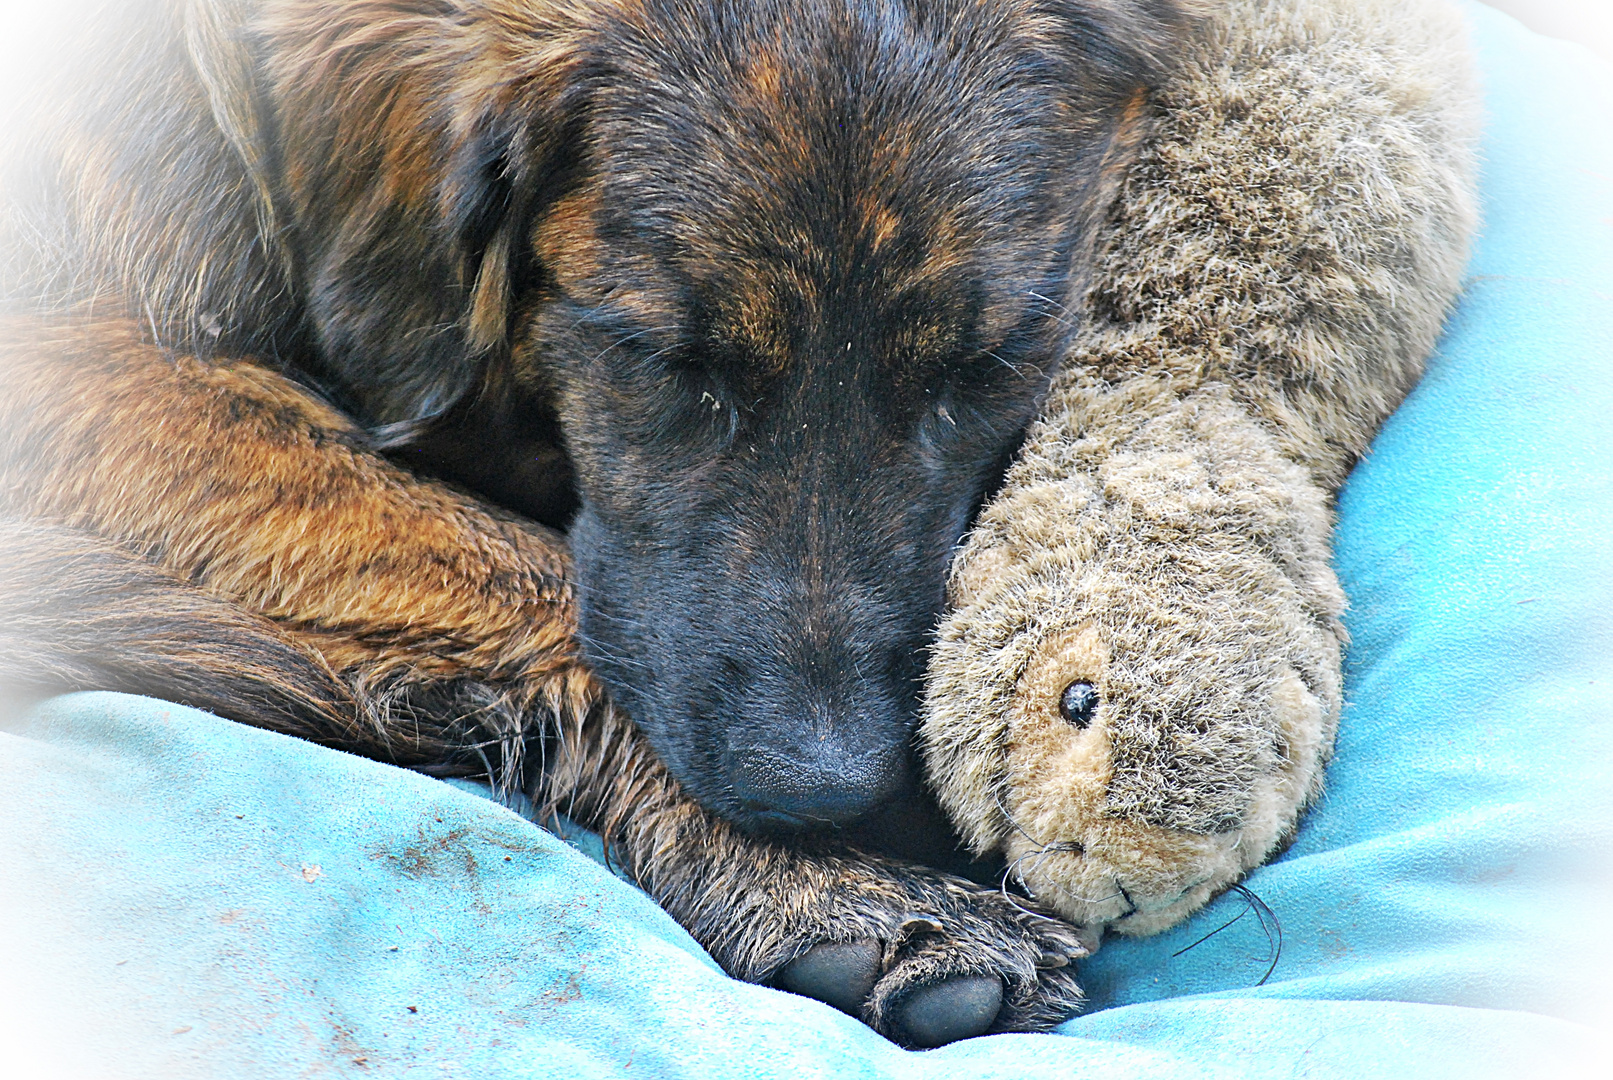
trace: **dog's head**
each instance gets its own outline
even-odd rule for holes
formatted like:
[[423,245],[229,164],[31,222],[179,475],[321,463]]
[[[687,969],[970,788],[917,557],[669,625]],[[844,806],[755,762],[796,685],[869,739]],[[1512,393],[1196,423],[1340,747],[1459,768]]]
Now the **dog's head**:
[[906,790],[925,646],[939,617],[947,560],[1021,439],[1070,332],[1092,235],[1143,114],[1145,87],[1175,18],[1164,3],[1085,0],[739,0],[536,3],[418,4],[391,37],[418,41],[382,62],[373,54],[386,35],[358,16],[326,47],[281,61],[279,98],[295,111],[300,87],[351,83],[374,99],[366,130],[397,156],[389,162],[328,119],[289,141],[299,214],[322,222],[323,235],[303,247],[311,310],[329,370],[377,424],[415,424],[472,395],[553,411],[575,471],[580,508],[573,525],[586,654],[675,774],[704,803],[747,828],[792,828],[864,818]]

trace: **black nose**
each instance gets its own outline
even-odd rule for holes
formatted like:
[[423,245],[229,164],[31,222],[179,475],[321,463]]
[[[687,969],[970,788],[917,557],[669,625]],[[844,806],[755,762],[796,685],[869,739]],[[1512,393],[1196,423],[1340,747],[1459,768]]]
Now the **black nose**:
[[904,789],[907,764],[905,750],[900,747],[878,747],[848,754],[835,747],[831,740],[800,745],[750,746],[731,750],[729,772],[732,789],[741,807],[741,816],[753,827],[768,831],[808,829],[818,826],[845,824],[872,815]]

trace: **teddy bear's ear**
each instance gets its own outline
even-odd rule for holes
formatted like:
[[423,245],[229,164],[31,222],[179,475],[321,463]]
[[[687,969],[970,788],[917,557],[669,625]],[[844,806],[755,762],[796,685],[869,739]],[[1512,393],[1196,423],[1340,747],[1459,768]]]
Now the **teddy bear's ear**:
[[531,257],[525,240],[537,215],[561,193],[577,157],[591,28],[583,24],[580,5],[475,5],[449,0],[353,0],[343,5],[294,1],[276,7],[265,26],[267,92],[277,111],[282,192],[299,253],[301,287],[325,375],[338,395],[389,444],[403,442],[465,397],[501,359],[508,331],[510,302]]

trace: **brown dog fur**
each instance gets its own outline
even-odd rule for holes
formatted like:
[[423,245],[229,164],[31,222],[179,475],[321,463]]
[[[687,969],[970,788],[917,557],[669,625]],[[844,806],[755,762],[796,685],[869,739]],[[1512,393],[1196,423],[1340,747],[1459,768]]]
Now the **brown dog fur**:
[[907,996],[942,979],[987,975],[1005,982],[997,1030],[1036,1030],[1060,1019],[1079,998],[1066,958],[1082,952],[1071,930],[964,881],[847,851],[793,849],[744,837],[687,798],[577,660],[565,549],[555,534],[392,464],[367,448],[351,421],[288,380],[251,362],[201,361],[154,348],[131,321],[10,318],[0,321],[0,483],[5,521],[0,648],[9,681],[46,687],[102,687],[156,694],[311,740],[443,774],[488,775],[602,832],[615,859],[737,977],[762,981],[823,942],[881,941],[879,976],[856,1011],[878,1030],[906,1039],[898,1009]]
[[[900,618],[927,631],[952,542],[1029,416],[1066,333],[1059,315],[1023,300],[1027,280],[1068,301],[1079,292],[1094,227],[1138,133],[1139,81],[1179,18],[1165,1],[954,0],[922,6],[960,51],[966,99],[871,143],[870,178],[832,242],[790,234],[789,206],[746,194],[805,190],[826,169],[836,196],[851,167],[815,161],[813,145],[752,146],[721,117],[752,118],[759,130],[808,131],[821,115],[785,115],[839,77],[798,67],[804,53],[762,48],[705,127],[700,184],[679,173],[669,191],[702,196],[661,214],[681,229],[676,258],[653,257],[600,233],[602,189],[576,182],[590,154],[577,148],[593,78],[585,38],[675,89],[678,74],[633,51],[670,27],[699,37],[675,55],[710,60],[704,23],[677,7],[624,0],[268,0],[157,0],[149,4],[94,4],[67,54],[49,53],[28,92],[0,102],[0,303],[0,499],[8,558],[0,588],[6,678],[43,687],[111,687],[175,697],[227,716],[441,774],[480,774],[601,830],[624,866],[737,977],[788,980],[787,965],[823,943],[854,944],[867,960],[866,983],[826,995],[903,1042],[940,1041],[908,1024],[907,1005],[941,986],[1000,979],[1003,1003],[991,1030],[1036,1030],[1068,1014],[1080,995],[1066,962],[1083,950],[1069,928],[958,879],[807,840],[793,847],[745,837],[689,797],[580,661],[572,563],[557,534],[396,463],[445,473],[538,520],[563,521],[576,498],[559,426],[594,498],[623,516],[666,459],[624,465],[593,405],[633,409],[582,376],[557,387],[553,354],[602,355],[555,298],[563,293],[647,326],[674,317],[679,283],[713,293],[709,339],[757,359],[729,382],[791,374],[790,331],[838,332],[815,307],[849,265],[885,270],[872,294],[914,296],[924,319],[852,313],[898,336],[881,348],[943,364],[959,348],[975,363],[983,446],[956,450],[958,422],[940,407],[960,483],[932,483],[953,501],[912,545],[838,523],[844,544],[929,551],[935,574],[875,566],[885,580],[935,579]],[[802,31],[811,49],[864,48],[804,19],[792,3],[733,8]],[[989,176],[1005,199],[937,200],[957,171]],[[903,366],[880,394],[932,410],[922,379]],[[996,130],[966,123],[976,107],[1004,121],[1019,151],[1002,155]],[[770,280],[749,244],[801,254]],[[912,502],[901,471],[882,468],[892,506]],[[874,455],[857,451],[838,464],[861,482]],[[732,395],[718,392],[712,421],[739,422]],[[981,284],[966,304],[947,291],[968,270]],[[1001,360],[1002,335],[1046,366]],[[999,77],[999,55],[1023,65],[1024,86]],[[917,166],[930,131],[949,151]],[[847,438],[879,431],[848,413]],[[903,102],[901,78],[871,80]],[[674,124],[662,153],[683,150]]]

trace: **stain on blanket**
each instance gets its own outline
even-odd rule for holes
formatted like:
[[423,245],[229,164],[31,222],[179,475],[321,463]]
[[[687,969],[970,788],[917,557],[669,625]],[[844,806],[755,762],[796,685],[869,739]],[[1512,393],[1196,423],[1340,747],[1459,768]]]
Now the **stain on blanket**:
[[[542,849],[513,837],[508,830],[497,828],[480,828],[462,821],[445,827],[440,816],[429,815],[421,818],[415,826],[412,843],[403,834],[369,846],[369,859],[388,865],[408,879],[464,877],[475,878],[485,874],[517,869],[511,863],[514,856],[543,854]],[[478,857],[478,850],[486,857],[494,853],[501,855],[485,871]]]
[[439,817],[417,824],[414,843],[406,843],[400,849],[386,843],[372,845],[369,856],[374,860],[387,863],[405,877],[416,880],[428,877],[442,877],[460,873],[473,877],[480,871],[473,844],[467,841],[472,831],[466,827],[432,828],[443,824]]

